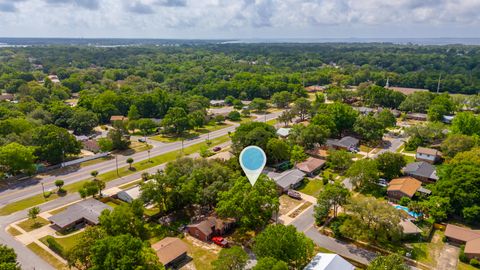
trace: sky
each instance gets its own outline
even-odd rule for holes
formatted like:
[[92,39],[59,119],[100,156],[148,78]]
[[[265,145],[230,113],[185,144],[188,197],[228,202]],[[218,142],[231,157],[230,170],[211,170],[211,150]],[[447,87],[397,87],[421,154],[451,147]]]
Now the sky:
[[433,38],[437,37],[480,38],[480,0],[0,0],[0,37],[60,37],[83,38],[168,38],[191,39],[223,39],[330,38]]

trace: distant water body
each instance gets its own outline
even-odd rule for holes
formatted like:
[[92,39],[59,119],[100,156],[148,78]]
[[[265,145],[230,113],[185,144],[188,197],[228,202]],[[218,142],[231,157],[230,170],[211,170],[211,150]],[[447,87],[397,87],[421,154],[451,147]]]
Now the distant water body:
[[474,45],[480,45],[480,38],[340,38],[284,39],[219,39],[215,40],[187,39],[112,39],[106,38],[102,39],[78,38],[0,38],[0,47],[14,47],[37,46],[65,45],[76,46],[114,47],[137,46],[173,46],[188,45],[219,44],[244,44],[267,43],[382,43],[401,44],[405,45],[409,44],[422,45],[447,45],[451,44]]

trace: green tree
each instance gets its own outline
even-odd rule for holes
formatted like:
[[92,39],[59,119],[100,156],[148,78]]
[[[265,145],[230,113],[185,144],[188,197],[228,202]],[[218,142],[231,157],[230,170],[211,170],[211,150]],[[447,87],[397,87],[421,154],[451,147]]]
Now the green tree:
[[334,121],[332,116],[328,114],[318,113],[320,114],[316,114],[312,119],[311,124],[316,124],[314,125],[322,126],[328,129],[332,135],[336,136],[338,132],[336,127],[336,123]]
[[458,133],[466,135],[469,135],[480,134],[480,117],[479,117],[475,115],[471,112],[461,112],[457,114],[456,115],[452,122],[452,126],[451,128],[454,133]]
[[109,152],[113,150],[114,149],[113,142],[111,139],[107,138],[101,138],[98,140],[98,144],[100,148],[101,153],[102,152]]
[[[325,186],[323,190],[319,194],[317,200],[317,205],[315,208],[315,216],[318,222],[326,218],[325,213],[326,212],[328,213],[332,208],[334,217],[337,217],[339,207],[344,206],[347,202],[350,195],[349,190],[339,183],[335,182],[334,184],[329,184]],[[325,211],[326,208],[329,211]]]
[[336,170],[343,171],[347,170],[352,164],[353,162],[352,157],[353,159],[353,154],[344,150],[329,150],[329,154],[327,158],[327,161],[330,167]]
[[365,159],[360,159],[353,163],[351,167],[347,170],[346,175],[350,180],[354,187],[359,190],[365,190],[371,188],[375,186],[379,179],[379,172],[375,160]]
[[64,185],[64,181],[60,179],[56,179],[54,183],[55,185],[58,189],[58,191],[60,191]]
[[476,140],[472,137],[467,135],[459,134],[450,134],[441,144],[442,155],[443,154],[448,157],[452,158],[453,157],[458,153],[468,151],[472,149],[476,144]]
[[99,218],[100,225],[108,235],[117,236],[117,235],[128,234],[132,235],[132,236],[141,238],[145,240],[148,238],[148,232],[146,229],[144,220],[143,216],[144,212],[143,207],[143,203],[139,200],[135,200],[128,204],[123,204],[117,207],[112,210],[106,210],[102,212]]
[[189,118],[190,124],[193,128],[199,128],[205,125],[206,123],[206,116],[204,112],[199,110],[198,110],[189,114]]
[[142,135],[146,136],[154,133],[156,128],[157,128],[157,124],[151,119],[147,119],[143,118],[142,119],[136,120],[136,127],[140,130]]
[[307,149],[311,149],[316,146],[324,144],[326,140],[330,135],[330,130],[323,126],[318,126],[314,124],[311,124],[306,127],[300,124],[294,126],[290,132],[289,139],[295,144],[301,145]]
[[140,119],[140,114],[136,105],[131,105],[128,112],[128,117],[129,121],[136,120]]
[[251,145],[255,145],[261,148],[266,151],[266,147],[269,140],[277,137],[275,128],[272,126],[265,123],[259,122],[249,122],[240,125],[236,130],[232,138],[232,147],[235,153],[240,153],[243,148]]
[[306,158],[307,160],[307,156],[303,147],[299,145],[294,145],[291,150],[290,155],[290,161],[292,164],[296,164],[305,160]]
[[387,269],[392,270],[407,270],[411,268],[404,262],[404,260],[400,255],[396,254],[390,254],[392,255],[384,256],[377,256],[370,264],[367,268],[367,270],[383,270]]
[[9,270],[21,270],[21,269],[17,261],[17,256],[13,248],[9,248],[8,246],[1,244],[0,245],[0,269]]
[[478,222],[480,219],[480,206],[478,205],[472,205],[474,206],[464,208],[462,212],[462,214],[465,220],[468,222],[473,224],[478,223]]
[[34,154],[35,150],[33,147],[24,146],[15,142],[0,147],[0,171],[7,172],[14,175],[21,173],[31,174],[35,172],[35,166],[34,162],[36,158]]
[[256,270],[288,270],[288,265],[284,262],[280,260],[274,259],[276,258],[267,257],[263,257],[258,260],[256,265],[251,269]]
[[227,118],[232,121],[240,121],[241,119],[241,115],[238,111],[234,110],[235,111],[231,111],[228,115]]
[[240,270],[244,269],[248,260],[248,255],[240,246],[234,246],[228,249],[222,249],[219,254],[217,259],[212,262],[213,269],[218,270]]
[[131,234],[122,234],[124,235],[110,236],[95,241],[91,249],[91,270],[112,269],[137,269],[160,270],[164,268],[158,260],[158,258],[147,242],[144,242],[140,239],[130,235]]
[[375,160],[377,165],[378,170],[383,178],[388,179],[392,179],[401,175],[402,168],[406,165],[406,161],[404,155],[399,153],[385,152],[377,156]]
[[429,92],[419,91],[407,96],[405,100],[400,104],[399,109],[403,111],[412,112],[425,113],[434,98],[434,94]]
[[220,114],[219,114],[215,116],[214,119],[217,124],[220,124],[224,122],[225,120],[225,116],[224,116]]
[[295,114],[299,116],[301,121],[305,121],[306,118],[310,112],[312,108],[311,102],[308,99],[304,98],[297,98],[299,99],[295,100],[292,110]]
[[268,141],[267,146],[267,159],[270,163],[275,164],[279,163],[280,162],[285,161],[290,159],[290,148],[288,144],[283,140],[275,138],[273,138]]
[[94,180],[98,179],[96,178],[99,174],[99,172],[95,170],[93,171],[91,171],[90,174],[93,178]]
[[354,131],[360,135],[364,140],[369,141],[378,141],[382,139],[384,132],[385,134],[385,129],[384,125],[373,116],[369,115],[359,116],[356,121],[354,125]]
[[75,267],[76,269],[83,270],[92,269],[92,252],[91,248],[97,240],[102,239],[107,236],[104,230],[99,226],[87,226],[83,233],[80,235],[78,240],[73,248],[69,249],[66,255],[67,262],[69,267]]
[[283,92],[278,92],[273,94],[271,98],[271,102],[278,108],[287,108],[292,100],[292,94],[286,91],[281,91]]
[[284,126],[288,126],[288,125],[294,118],[295,117],[294,113],[290,110],[285,110],[278,116],[277,120],[280,122],[284,123]]
[[261,228],[268,224],[268,222],[274,213],[278,212],[279,206],[279,201],[276,189],[276,184],[265,175],[261,175],[253,187],[249,182],[246,177],[239,177],[235,182],[232,188],[227,191],[220,192],[216,211],[220,217],[226,217],[235,218],[243,229],[254,229]]
[[441,197],[433,195],[435,196],[429,196],[428,200],[421,201],[422,208],[426,210],[426,212],[431,218],[437,222],[439,222],[447,219],[448,215],[453,211],[450,201],[451,200],[447,197]]
[[67,120],[68,126],[69,124],[69,129],[73,130],[75,134],[80,135],[87,135],[91,133],[94,127],[98,125],[98,118],[96,114],[85,109],[81,108],[78,108],[73,111],[73,114],[70,119]]
[[113,148],[113,149],[118,150],[124,150],[128,149],[129,145],[131,144],[130,140],[129,140],[125,137],[124,136],[122,131],[118,129],[112,129],[114,130],[110,130],[107,136],[109,140],[111,140]]
[[384,128],[393,127],[397,126],[396,125],[396,119],[394,115],[390,110],[384,109],[375,116],[375,117],[379,123],[380,122]]
[[36,225],[36,219],[38,215],[40,212],[40,208],[38,207],[33,207],[28,210],[28,216]]
[[65,157],[68,155],[75,155],[80,153],[81,147],[81,143],[75,139],[75,137],[69,133],[66,129],[62,128],[52,125],[45,125],[35,129],[32,133],[32,142],[34,146],[37,146],[36,151],[37,156],[42,160],[44,160],[52,164],[57,164],[64,161]]
[[130,164],[129,165],[129,170],[133,169],[132,168],[132,165],[134,161],[134,159],[132,158],[127,158],[126,163]]
[[336,131],[341,134],[346,131],[352,129],[355,122],[357,118],[358,113],[350,106],[345,104],[339,103],[334,103],[327,106],[325,111],[318,112],[327,114],[331,116],[336,127]]
[[190,124],[187,113],[186,112],[183,108],[177,107],[174,107],[170,108],[165,116],[162,121],[162,126],[165,128],[166,132],[171,132],[176,134],[179,135],[190,128]]
[[270,225],[262,232],[254,238],[253,251],[258,258],[272,258],[286,262],[291,269],[301,269],[306,265],[313,254],[314,250],[314,245],[312,240],[308,238],[302,233],[297,231],[296,228],[291,225],[287,226],[280,224],[275,225]]
[[103,181],[93,180],[95,181],[91,181],[84,183],[81,189],[79,189],[79,193],[82,198],[85,198],[89,196],[94,196],[98,193],[100,192],[99,186],[97,182],[101,182]]
[[262,112],[266,110],[268,107],[267,101],[261,98],[254,98],[251,103],[250,102],[249,108],[258,112]]

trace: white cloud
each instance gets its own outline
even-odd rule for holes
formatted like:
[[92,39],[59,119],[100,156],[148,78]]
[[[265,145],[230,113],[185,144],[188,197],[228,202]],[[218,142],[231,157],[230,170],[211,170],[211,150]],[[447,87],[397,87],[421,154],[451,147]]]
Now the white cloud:
[[253,37],[322,36],[326,35],[347,36],[389,35],[420,36],[431,34],[442,36],[455,36],[459,35],[476,36],[480,35],[480,12],[480,0],[397,0],[393,1],[373,0],[191,0],[0,0],[0,36],[58,36],[153,37],[207,38],[226,37]]

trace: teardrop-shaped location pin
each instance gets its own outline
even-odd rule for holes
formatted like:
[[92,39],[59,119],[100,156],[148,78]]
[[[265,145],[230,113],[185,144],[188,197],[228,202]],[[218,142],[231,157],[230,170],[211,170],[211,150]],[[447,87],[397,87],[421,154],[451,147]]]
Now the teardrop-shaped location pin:
[[248,179],[252,186],[255,184],[258,178],[262,172],[266,164],[266,155],[264,151],[260,147],[256,146],[249,146],[244,148],[240,154],[239,158],[240,164]]

